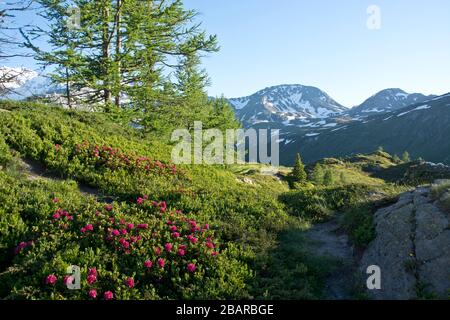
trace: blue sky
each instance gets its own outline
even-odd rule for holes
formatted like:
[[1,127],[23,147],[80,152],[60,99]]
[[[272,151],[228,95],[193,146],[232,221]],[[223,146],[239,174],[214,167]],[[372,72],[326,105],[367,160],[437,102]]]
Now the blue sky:
[[[374,93],[385,88],[398,87],[410,92],[416,92],[440,94],[450,92],[450,1],[445,0],[273,0],[185,0],[185,5],[200,12],[199,18],[207,32],[218,35],[221,51],[202,60],[213,82],[208,94],[215,96],[223,94],[228,97],[236,97],[248,95],[268,86],[295,83],[319,87],[340,103],[349,106],[357,105]],[[371,30],[367,28],[367,8],[371,5],[377,5],[381,11],[381,30]],[[34,66],[34,61],[13,59],[7,65]]]
[[[207,32],[218,34],[221,52],[204,59],[204,64],[213,81],[209,91],[211,95],[224,94],[229,97],[244,96],[271,85],[294,83],[318,86],[343,105],[350,106],[358,104],[376,92],[389,87],[398,87],[410,92],[417,92],[441,94],[450,92],[450,1],[446,0],[307,0],[185,0],[186,7],[197,9],[201,14],[199,18]],[[367,8],[371,5],[377,5],[381,10],[381,30],[371,30],[367,28]]]

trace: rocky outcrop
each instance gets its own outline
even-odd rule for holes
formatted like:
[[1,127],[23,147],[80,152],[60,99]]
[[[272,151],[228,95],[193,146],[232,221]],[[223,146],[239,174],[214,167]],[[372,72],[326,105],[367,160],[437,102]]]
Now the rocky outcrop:
[[368,266],[375,265],[379,266],[381,270],[381,290],[369,290],[369,295],[376,299],[389,299],[450,298],[450,213],[440,208],[438,201],[433,200],[430,194],[430,188],[423,187],[401,195],[397,203],[391,206],[378,210],[375,215],[375,225],[377,237],[366,249],[360,262],[360,268],[366,278],[366,271]]

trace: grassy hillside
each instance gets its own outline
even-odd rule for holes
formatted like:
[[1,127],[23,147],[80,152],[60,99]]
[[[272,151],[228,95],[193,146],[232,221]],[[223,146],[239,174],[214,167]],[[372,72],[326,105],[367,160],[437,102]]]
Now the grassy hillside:
[[[121,299],[300,298],[315,299],[323,297],[324,280],[334,265],[315,256],[303,243],[303,233],[312,223],[325,220],[335,212],[342,212],[346,230],[356,245],[365,246],[373,236],[371,215],[376,207],[406,189],[371,175],[374,164],[377,172],[396,166],[391,157],[382,153],[363,156],[354,159],[324,160],[322,165],[333,173],[333,183],[328,185],[311,184],[291,190],[287,181],[288,168],[282,168],[278,175],[262,175],[260,165],[210,166],[175,166],[170,163],[171,145],[154,134],[141,131],[102,114],[71,111],[40,104],[0,102],[0,131],[0,297],[35,299],[82,299],[107,298]],[[81,290],[69,290],[64,286],[66,269],[72,265],[81,267]]]

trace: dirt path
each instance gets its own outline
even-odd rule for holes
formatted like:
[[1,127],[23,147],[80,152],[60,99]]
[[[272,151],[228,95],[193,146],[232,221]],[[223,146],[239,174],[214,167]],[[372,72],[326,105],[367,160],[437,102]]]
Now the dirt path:
[[[28,179],[32,181],[35,180],[59,180],[61,181],[65,179],[51,173],[40,163],[36,161],[28,159],[22,159],[21,164],[22,169],[27,175]],[[99,198],[103,198],[99,190],[83,184],[78,183],[78,187],[81,193]]]
[[336,266],[326,281],[326,298],[335,300],[352,299],[351,291],[354,283],[355,261],[353,255],[353,250],[348,241],[348,237],[340,230],[341,226],[337,217],[336,217],[325,223],[316,224],[305,233],[306,237],[309,241],[309,247],[312,252],[319,256],[330,257],[336,261]]

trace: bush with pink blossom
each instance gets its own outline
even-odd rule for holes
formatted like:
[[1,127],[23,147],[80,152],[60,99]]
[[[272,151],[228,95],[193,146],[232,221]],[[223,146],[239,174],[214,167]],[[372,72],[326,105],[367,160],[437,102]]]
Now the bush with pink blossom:
[[[250,274],[246,266],[233,257],[233,246],[224,246],[208,225],[169,206],[164,202],[146,200],[140,203],[124,203],[103,204],[92,200],[75,211],[64,210],[61,202],[50,201],[54,211],[35,228],[32,245],[19,243],[12,265],[0,278],[4,286],[9,288],[8,298],[59,299],[190,299],[233,298],[246,296],[245,283]],[[81,290],[71,290],[67,288],[67,282],[73,283],[73,275],[67,273],[67,268],[73,265],[81,268]]]

